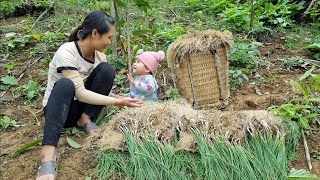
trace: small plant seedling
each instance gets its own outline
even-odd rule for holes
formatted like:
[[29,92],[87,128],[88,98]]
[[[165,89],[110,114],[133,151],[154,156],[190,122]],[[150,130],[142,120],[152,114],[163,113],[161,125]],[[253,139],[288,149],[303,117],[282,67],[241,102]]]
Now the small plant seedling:
[[180,95],[177,89],[172,87],[170,87],[165,93],[166,97],[169,99],[173,99],[174,100],[180,97]]
[[236,87],[240,87],[242,86],[244,82],[249,80],[248,76],[241,70],[229,70],[229,76],[230,80],[229,78],[230,87],[232,88]]
[[15,126],[17,122],[9,117],[7,116],[3,116],[2,118],[1,116],[0,123],[0,130],[5,130],[9,127],[11,126]]
[[30,101],[36,99],[38,99],[43,96],[41,94],[43,90],[43,88],[39,86],[38,86],[36,82],[32,80],[31,79],[28,83],[22,86],[23,90],[23,96],[24,94],[26,98]]

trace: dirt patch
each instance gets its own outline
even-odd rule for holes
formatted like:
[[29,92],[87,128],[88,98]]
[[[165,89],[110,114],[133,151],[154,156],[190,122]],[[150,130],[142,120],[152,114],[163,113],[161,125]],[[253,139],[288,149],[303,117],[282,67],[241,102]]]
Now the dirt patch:
[[[59,179],[83,179],[87,176],[91,176],[93,169],[93,165],[95,157],[91,156],[79,150],[72,149],[67,147],[66,139],[65,137],[60,139],[61,141],[57,150],[62,153],[61,159],[59,162],[59,171],[58,175]],[[36,175],[36,171],[40,164],[40,159],[39,157],[41,149],[40,145],[29,150],[17,157],[13,158],[7,155],[1,157],[1,174],[3,179],[13,179],[22,180],[31,179],[35,179]],[[7,139],[3,139],[4,141]]]
[[[1,163],[0,170],[1,177],[4,179],[18,179],[16,180],[34,179],[36,174],[37,169],[40,164],[40,156],[41,146],[36,146],[28,150],[15,158],[11,157],[11,153],[21,146],[23,144],[31,141],[39,137],[43,132],[44,119],[41,113],[36,113],[40,109],[30,108],[30,105],[24,105],[23,101],[14,101],[16,102],[9,105],[1,105],[1,115],[6,115],[17,121],[18,125],[23,126],[11,128],[5,131],[1,132],[0,137],[1,156],[0,159]],[[62,153],[62,157],[59,163],[59,179],[82,179],[86,176],[90,176],[93,171],[93,165],[95,158],[91,155],[84,152],[80,149],[73,149],[69,147],[66,141],[66,135],[63,135],[59,142],[58,151]],[[84,140],[84,136],[80,137],[74,137],[73,139],[82,144]]]
[[[297,169],[303,169],[308,170],[308,167],[305,155],[305,151],[302,139],[298,145],[295,160],[291,161],[289,164],[290,167],[293,167]],[[314,128],[309,136],[306,137],[310,153],[311,153],[316,150],[319,150],[320,144],[320,128]],[[313,168],[311,172],[315,174],[319,177],[320,177],[320,159],[312,158],[311,156],[311,161]]]

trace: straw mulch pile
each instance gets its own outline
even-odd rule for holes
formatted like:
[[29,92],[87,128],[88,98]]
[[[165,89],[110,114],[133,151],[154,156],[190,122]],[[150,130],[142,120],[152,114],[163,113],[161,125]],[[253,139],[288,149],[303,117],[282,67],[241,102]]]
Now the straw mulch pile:
[[169,67],[174,68],[181,63],[180,61],[182,56],[186,54],[193,54],[193,53],[210,51],[214,49],[221,48],[231,48],[233,45],[233,37],[231,32],[226,30],[222,32],[208,29],[208,30],[201,31],[193,30],[189,30],[187,34],[181,36],[177,39],[168,47],[167,56],[168,63]]
[[113,117],[101,130],[102,131],[99,135],[91,136],[87,147],[94,146],[101,150],[105,150],[109,149],[116,150],[126,150],[126,143],[124,139],[123,131],[129,131],[134,137],[138,139],[145,134],[152,134],[157,142],[171,143],[177,139],[176,150],[189,151],[197,151],[196,141],[194,137],[194,132],[200,132],[209,141],[213,138],[223,135],[226,141],[232,143],[237,143],[244,139],[247,133],[255,134],[273,131],[271,132],[280,133],[281,123],[280,119],[269,112],[263,110],[247,111],[224,112],[216,110],[195,110],[184,100],[179,100],[147,105],[142,108],[130,108],[122,110]]

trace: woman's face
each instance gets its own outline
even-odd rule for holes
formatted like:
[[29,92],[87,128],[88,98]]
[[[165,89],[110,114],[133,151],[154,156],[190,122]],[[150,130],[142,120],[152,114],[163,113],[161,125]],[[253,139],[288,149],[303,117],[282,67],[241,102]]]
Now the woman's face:
[[95,50],[102,52],[104,52],[107,46],[111,44],[112,40],[111,40],[113,35],[115,34],[115,28],[114,26],[110,26],[109,29],[109,31],[100,35],[96,30],[94,30],[92,31],[93,45]]

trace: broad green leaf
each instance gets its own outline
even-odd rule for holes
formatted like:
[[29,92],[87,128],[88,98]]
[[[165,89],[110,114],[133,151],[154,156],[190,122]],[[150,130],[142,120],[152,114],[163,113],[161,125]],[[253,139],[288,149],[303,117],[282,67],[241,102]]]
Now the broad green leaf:
[[36,40],[40,41],[41,38],[39,34],[32,34],[32,35]]
[[1,78],[1,82],[4,84],[11,85],[17,85],[18,83],[17,79],[13,76],[6,76]]
[[124,20],[120,20],[121,21],[117,21],[115,24],[116,29],[117,28],[122,27],[125,23],[125,21]]
[[84,179],[87,180],[91,180],[91,177],[88,176]]
[[303,48],[310,49],[319,49],[320,51],[320,43],[313,43],[313,44],[306,46]]
[[304,75],[299,78],[299,81],[301,81],[308,77],[308,76],[312,74],[313,73],[311,72],[315,70],[315,66],[312,66],[312,68],[304,73]]
[[291,80],[290,79],[290,83],[295,91],[296,89],[301,90],[299,91],[303,92],[304,96],[308,96],[310,93],[310,92],[307,88],[305,84],[302,82],[298,82]]
[[114,0],[114,2],[115,2],[121,7],[125,7],[126,4],[121,0]]
[[320,98],[309,98],[308,101],[311,102],[320,102]]
[[305,83],[300,82],[299,84],[301,88],[301,89],[303,92],[304,96],[306,96],[310,95],[310,92],[307,88],[305,84]]
[[315,175],[310,173],[310,172],[303,169],[298,169],[300,170],[293,168],[290,171],[289,176],[288,174],[287,180],[316,180],[319,178]]
[[316,80],[320,81],[320,75],[312,74],[311,73],[312,78]]
[[27,99],[30,100],[32,100],[36,95],[35,96],[35,91],[29,91],[27,95]]
[[298,82],[291,80],[290,79],[290,83],[294,90],[298,90],[297,89],[302,91],[302,90]]
[[147,13],[147,9],[151,9],[151,6],[150,6],[148,1],[146,0],[133,0],[136,5],[137,5],[139,9],[141,9],[146,13]]
[[310,114],[305,117],[308,119],[313,118],[319,116],[319,114],[313,113],[314,114]]
[[6,34],[5,33],[5,38],[10,38],[15,36],[17,34],[15,32],[11,32]]
[[279,23],[281,23],[285,21],[281,18],[276,18]]
[[79,143],[76,142],[67,136],[67,142],[71,147],[76,149],[81,147]]
[[301,117],[299,120],[303,128],[308,129],[309,128],[308,119],[304,117]]
[[0,86],[0,90],[4,90],[5,91],[9,89],[10,87],[10,85],[5,85],[1,84]]
[[249,80],[248,76],[245,74],[241,74],[243,78],[247,81]]
[[118,62],[120,62],[123,66],[127,66],[127,61],[123,58],[118,58]]
[[71,132],[73,135],[79,133],[77,132],[81,132],[80,131],[78,128],[74,127]]
[[320,92],[320,84],[315,83],[311,83],[311,86],[315,89]]
[[10,40],[7,45],[8,45],[8,47],[14,48],[15,46],[15,42],[12,40]]
[[16,63],[12,62],[10,63],[1,65],[6,69],[9,69],[10,70],[14,68],[15,64]]

